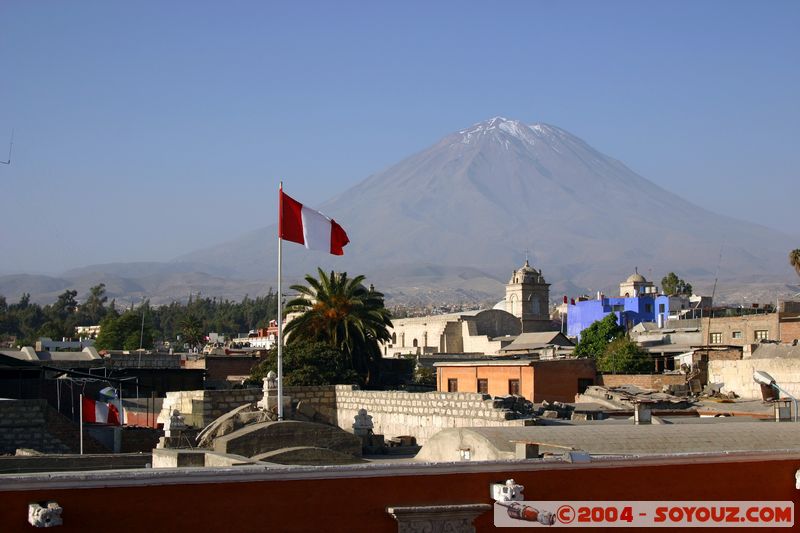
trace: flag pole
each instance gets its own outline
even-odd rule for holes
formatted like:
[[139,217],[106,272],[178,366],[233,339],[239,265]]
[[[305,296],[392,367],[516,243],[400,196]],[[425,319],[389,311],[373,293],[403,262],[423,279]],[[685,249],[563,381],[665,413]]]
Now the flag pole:
[[81,455],[83,455],[83,396],[82,392],[79,396],[80,400],[79,405],[79,438],[80,446],[79,450]]
[[279,187],[279,211],[278,216],[279,220],[278,243],[278,247],[277,256],[278,260],[277,279],[277,322],[278,326],[277,369],[277,391],[278,413],[278,421],[284,420],[283,397],[283,363],[282,359],[283,343],[282,318],[282,240],[280,231],[281,219],[282,191],[282,180]]

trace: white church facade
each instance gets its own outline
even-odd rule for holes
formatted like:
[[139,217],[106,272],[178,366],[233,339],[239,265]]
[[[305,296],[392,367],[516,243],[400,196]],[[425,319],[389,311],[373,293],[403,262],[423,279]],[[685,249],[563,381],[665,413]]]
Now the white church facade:
[[393,326],[390,330],[392,340],[380,346],[384,357],[394,357],[407,354],[466,353],[497,355],[521,333],[553,330],[549,312],[549,285],[545,281],[541,271],[531,267],[527,260],[521,268],[514,270],[506,286],[505,297],[491,309],[393,320]]

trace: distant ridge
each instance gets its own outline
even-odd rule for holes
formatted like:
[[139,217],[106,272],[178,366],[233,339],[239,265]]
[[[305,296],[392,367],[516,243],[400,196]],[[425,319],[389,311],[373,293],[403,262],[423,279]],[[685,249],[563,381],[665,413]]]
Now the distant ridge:
[[[499,299],[512,270],[523,262],[526,252],[552,285],[550,296],[611,291],[636,268],[657,283],[668,271],[676,271],[700,290],[710,289],[722,249],[719,294],[734,301],[750,298],[773,301],[777,290],[792,291],[797,279],[785,257],[797,242],[781,232],[709,211],[653,183],[559,127],[496,117],[449,134],[435,144],[373,175],[317,207],[345,227],[351,241],[340,259],[290,244],[283,247],[286,283],[292,283],[318,267],[363,273],[395,302],[432,302]],[[92,281],[105,280],[121,295],[146,295],[165,302],[188,297],[189,292],[232,298],[263,293],[276,283],[276,227],[272,225],[247,232],[236,239],[184,255],[169,263],[121,263],[77,268],[58,278],[0,276],[0,293],[10,297],[23,286],[49,300],[70,283],[79,283],[87,291]],[[764,208],[754,200],[754,209]]]

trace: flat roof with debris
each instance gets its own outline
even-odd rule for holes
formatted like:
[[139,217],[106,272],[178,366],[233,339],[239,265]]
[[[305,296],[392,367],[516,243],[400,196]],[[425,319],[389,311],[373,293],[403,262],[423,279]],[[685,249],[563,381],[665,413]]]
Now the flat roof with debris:
[[497,460],[515,458],[515,444],[522,441],[540,444],[540,453],[561,453],[566,449],[585,452],[594,455],[646,455],[721,452],[771,451],[800,451],[800,423],[757,422],[719,423],[713,418],[704,423],[647,425],[592,423],[584,425],[562,426],[492,427],[452,428],[440,431],[428,441],[417,456],[418,461],[459,461],[461,448],[471,448],[473,460]]

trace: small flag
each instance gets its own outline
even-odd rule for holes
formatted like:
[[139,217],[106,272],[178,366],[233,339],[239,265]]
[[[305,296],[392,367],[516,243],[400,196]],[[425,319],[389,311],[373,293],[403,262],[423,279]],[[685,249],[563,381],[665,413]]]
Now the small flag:
[[284,193],[280,189],[279,238],[304,245],[308,249],[324,251],[334,255],[343,255],[343,247],[349,243],[349,239],[343,228],[333,220],[324,215],[301,204]]
[[117,399],[117,390],[110,386],[102,389],[98,392],[100,399],[104,400],[108,400]]
[[83,421],[89,423],[120,425],[119,412],[117,406],[112,403],[107,403],[97,402],[83,396]]

